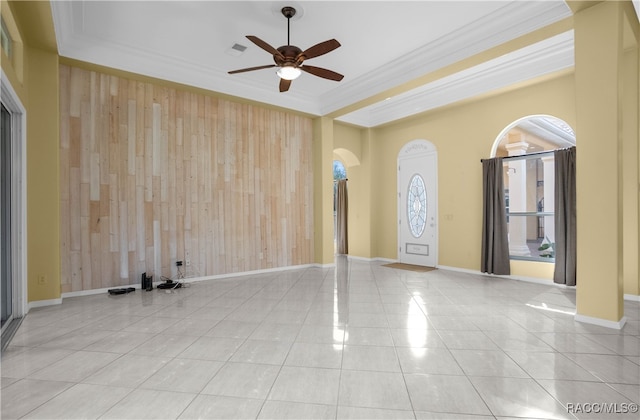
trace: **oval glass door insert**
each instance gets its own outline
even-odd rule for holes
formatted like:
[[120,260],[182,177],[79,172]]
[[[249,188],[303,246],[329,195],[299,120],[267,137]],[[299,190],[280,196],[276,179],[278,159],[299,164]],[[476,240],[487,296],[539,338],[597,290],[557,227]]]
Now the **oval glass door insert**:
[[427,196],[425,183],[423,179],[419,174],[414,174],[409,182],[407,198],[407,213],[410,231],[415,238],[419,238],[423,233],[426,225],[427,207]]

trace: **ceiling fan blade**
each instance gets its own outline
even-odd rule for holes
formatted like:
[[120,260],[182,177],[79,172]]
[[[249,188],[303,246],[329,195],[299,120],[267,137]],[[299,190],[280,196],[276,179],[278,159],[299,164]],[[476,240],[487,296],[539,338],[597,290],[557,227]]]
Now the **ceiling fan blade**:
[[335,39],[331,39],[320,43],[313,46],[302,52],[301,55],[305,57],[305,59],[309,59],[317,57],[325,54],[332,51],[342,45]]
[[303,65],[298,68],[306,72],[322,78],[337,81],[341,81],[344,76],[340,74],[330,70],[318,67],[306,65]]
[[229,71],[228,74],[234,74],[239,73],[246,72],[263,69],[276,67],[275,63],[271,65],[267,65],[254,67],[241,69],[237,70]]
[[287,92],[291,84],[291,80],[282,79],[281,77],[279,87],[280,92]]
[[245,36],[256,45],[263,49],[264,50],[275,56],[278,56],[284,59],[284,57],[278,50],[256,36],[250,35]]

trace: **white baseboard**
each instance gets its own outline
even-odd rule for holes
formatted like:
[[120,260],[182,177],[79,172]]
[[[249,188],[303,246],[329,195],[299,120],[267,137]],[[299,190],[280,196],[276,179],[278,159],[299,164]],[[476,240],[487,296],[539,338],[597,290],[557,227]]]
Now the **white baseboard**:
[[604,319],[586,316],[584,315],[576,314],[573,319],[578,322],[590,324],[608,328],[620,330],[623,328],[627,319],[624,315],[619,321],[612,321]]
[[397,262],[397,261],[398,260],[379,257],[373,258],[364,257],[348,255],[347,256],[349,260],[353,260],[371,262],[377,261],[390,263]]
[[[189,277],[184,279],[185,282],[198,282],[210,280],[215,280],[239,277],[251,275],[277,272],[308,268],[313,267],[318,267],[323,268],[329,266],[334,266],[335,264],[326,265],[316,264],[307,264],[303,265],[298,265],[272,268],[233,273],[229,273],[209,276]],[[98,289],[94,289],[72,292],[63,293],[59,299],[58,305],[65,298],[94,295],[108,293],[108,289],[119,288],[125,288],[132,287],[138,289],[142,288],[140,284],[131,284]],[[163,282],[161,281],[153,281],[154,287]],[[50,301],[37,301],[32,303],[48,302]],[[50,304],[45,304],[37,306],[49,306]]]
[[441,265],[436,265],[436,268],[451,271],[477,275],[486,275],[486,273],[482,273],[479,271],[467,269],[456,267]]
[[[480,272],[481,271],[450,266],[440,265],[436,265],[436,268],[451,271],[465,273],[475,275],[480,275],[501,278],[545,285],[549,285],[564,289],[573,289],[577,286],[569,286],[562,284],[555,283],[552,279],[536,278],[532,277],[509,275],[497,275]],[[348,259],[366,261],[397,262],[397,260],[377,257],[378,258],[370,258],[348,255]],[[624,300],[631,301],[640,302],[640,295],[624,294]]]
[[138,285],[133,284],[129,285],[125,285],[115,286],[107,288],[93,289],[79,291],[62,293],[61,296],[62,299],[76,297],[86,296],[99,294],[108,293],[108,289],[123,288],[128,288],[132,287],[138,289],[142,286]]
[[323,264],[319,263],[309,264],[310,267],[321,268],[331,268],[335,267],[336,264],[334,263]]
[[310,264],[280,267],[266,269],[254,270],[234,273],[230,273],[207,276],[185,278],[185,282],[198,282],[210,280],[216,280],[240,277],[259,274],[264,274],[309,268],[326,268],[335,266],[335,264],[323,264],[314,263]]
[[59,299],[42,300],[29,302],[28,305],[28,310],[35,308],[50,306],[58,305],[62,304],[62,298],[57,298]]
[[[298,265],[256,270],[234,273],[230,273],[208,276],[194,277],[190,277],[184,280],[190,282],[196,282],[239,277],[258,274],[262,274],[286,271],[309,268],[331,268],[335,267],[335,263],[325,264],[314,263],[310,264]],[[456,267],[440,265],[436,268],[450,271],[501,278],[553,286],[561,288],[573,288],[573,287],[555,283],[551,280],[545,279],[510,275],[506,276],[483,273],[479,271]],[[62,293],[59,299],[44,300],[28,302],[28,310],[35,308],[62,304],[63,299],[67,298],[108,293],[109,288],[101,288],[72,292]],[[347,255],[348,260],[373,261],[378,261],[387,263],[396,262],[397,260],[379,257],[371,258]],[[640,302],[640,296],[636,295],[624,294],[624,300]],[[133,284],[126,286],[117,286],[112,288],[122,288],[133,287],[140,290],[140,284]],[[154,282],[154,286],[160,283],[162,282]],[[581,316],[576,315],[576,321]],[[587,321],[581,321],[579,322],[594,323]],[[608,322],[613,322],[611,321],[602,320]]]
[[640,302],[640,295],[624,294],[624,300],[631,301]]
[[365,257],[348,255],[347,253],[347,259],[350,260],[362,261],[369,262],[373,261],[373,259]]
[[568,286],[561,284],[554,283],[553,280],[548,279],[531,277],[511,275],[498,275],[480,272],[481,271],[459,268],[455,267],[445,266],[438,265],[437,268],[453,271],[476,275],[486,276],[507,279],[539,284],[544,285],[550,285],[562,288],[572,288],[572,286]]

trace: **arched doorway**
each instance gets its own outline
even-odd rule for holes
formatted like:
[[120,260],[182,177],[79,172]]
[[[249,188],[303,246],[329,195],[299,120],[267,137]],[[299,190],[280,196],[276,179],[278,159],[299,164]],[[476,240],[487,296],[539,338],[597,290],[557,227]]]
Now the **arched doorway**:
[[334,232],[334,253],[345,253],[340,251],[339,243],[346,245],[347,237],[346,215],[345,213],[347,209],[343,207],[344,196],[339,197],[339,182],[347,179],[347,174],[345,166],[341,161],[337,159],[333,161],[333,210]]

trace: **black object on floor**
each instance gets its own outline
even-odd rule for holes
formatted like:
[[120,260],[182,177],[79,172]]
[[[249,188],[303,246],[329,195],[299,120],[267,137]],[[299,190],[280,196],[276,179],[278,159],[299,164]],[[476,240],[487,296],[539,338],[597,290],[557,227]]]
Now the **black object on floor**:
[[124,288],[108,289],[108,293],[111,295],[119,295],[128,293],[136,291],[135,290],[135,288],[131,287],[127,288]]
[[157,285],[157,289],[176,289],[182,287],[182,283],[178,282],[174,282],[173,280],[166,280],[165,283],[161,283]]
[[147,291],[151,291],[153,288],[153,276],[147,276],[145,271],[141,276],[141,288]]

